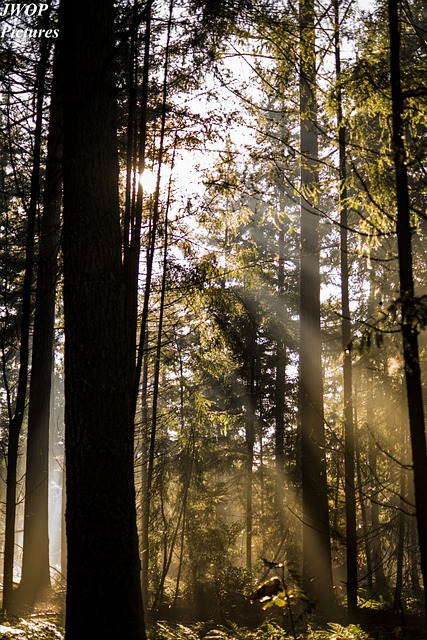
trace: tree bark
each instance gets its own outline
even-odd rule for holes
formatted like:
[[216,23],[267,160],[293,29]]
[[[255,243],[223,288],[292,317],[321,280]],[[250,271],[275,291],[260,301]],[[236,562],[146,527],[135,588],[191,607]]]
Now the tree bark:
[[67,509],[66,513],[68,552],[66,617],[66,640],[88,640],[98,636],[108,640],[145,640],[136,521],[134,480],[133,421],[131,417],[128,335],[125,322],[124,277],[119,209],[116,98],[114,63],[115,48],[113,0],[62,0],[60,9],[61,67],[64,101],[64,229],[63,233],[65,345],[65,436],[67,479]]
[[334,605],[328,508],[323,403],[323,387],[321,353],[320,304],[320,282],[319,261],[320,257],[319,216],[316,206],[316,192],[318,184],[318,171],[317,108],[315,90],[316,71],[315,64],[314,0],[300,0],[300,91],[301,201],[301,265],[300,288],[300,413],[301,435],[301,469],[303,500],[303,585],[306,591],[317,600],[322,609],[328,610]]
[[[397,203],[397,234],[400,284],[401,326],[406,387],[409,414],[410,434],[414,472],[415,500],[416,514],[424,589],[427,589],[427,456],[424,411],[419,354],[417,320],[416,316],[411,233],[411,216],[405,143],[404,110],[404,101],[401,83],[399,5],[399,0],[388,0],[390,48],[390,74],[392,98],[392,137]],[[425,599],[425,608],[427,617],[427,600]]]
[[337,93],[337,122],[339,142],[339,194],[340,228],[341,289],[342,336],[343,362],[344,437],[345,496],[346,528],[347,594],[348,623],[353,624],[357,622],[357,546],[356,523],[355,468],[355,446],[353,404],[352,360],[350,345],[351,337],[351,327],[349,293],[348,228],[346,145],[346,128],[343,116],[341,80],[340,33],[339,10],[339,0],[334,0],[335,32],[335,54]]

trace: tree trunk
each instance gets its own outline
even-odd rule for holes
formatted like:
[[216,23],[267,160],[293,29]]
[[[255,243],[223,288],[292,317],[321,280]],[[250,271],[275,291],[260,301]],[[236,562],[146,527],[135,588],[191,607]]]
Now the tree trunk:
[[48,496],[50,399],[53,363],[55,304],[57,269],[57,258],[59,246],[62,187],[61,165],[62,155],[62,106],[59,94],[57,71],[57,53],[55,53],[54,78],[50,110],[49,132],[44,197],[44,207],[41,228],[34,324],[28,424],[24,526],[22,574],[19,590],[19,603],[30,606],[42,600],[50,586],[49,540],[48,525]]
[[403,415],[401,404],[397,414],[398,426],[400,422],[400,434],[402,445],[401,453],[402,461],[402,465],[400,469],[400,510],[398,516],[398,532],[396,550],[396,580],[394,594],[393,608],[395,612],[399,612],[403,617],[404,613],[403,608],[402,595],[404,575],[405,528],[406,530],[405,522],[406,518],[405,514],[406,508],[407,492],[406,488],[407,484],[407,445],[406,422]]
[[[284,448],[285,426],[284,418],[285,402],[286,367],[286,345],[283,333],[282,324],[278,328],[278,334],[276,342],[276,369],[275,392],[275,439],[274,443],[275,451],[275,505],[279,520],[280,532],[280,539],[283,535],[284,517],[283,501],[284,495],[284,479],[285,459]],[[280,308],[284,313],[284,307],[285,273],[284,269],[285,255],[285,232],[284,217],[285,213],[284,200],[284,189],[279,187],[279,201],[280,218],[278,222],[279,226],[278,249],[279,256],[278,273],[278,297]]]
[[42,46],[40,60],[38,65],[36,82],[37,90],[34,141],[33,162],[30,199],[27,215],[27,231],[25,269],[22,298],[22,308],[18,383],[16,399],[15,412],[9,426],[7,459],[5,530],[3,593],[3,610],[10,612],[13,607],[13,577],[15,542],[16,497],[17,485],[17,468],[19,444],[19,438],[24,417],[27,392],[29,357],[31,313],[34,259],[35,226],[39,196],[42,126],[43,118],[43,104],[45,96],[45,82],[48,54],[48,48],[45,41]]
[[[144,344],[147,330],[152,277],[160,212],[160,189],[161,173],[163,160],[166,116],[167,83],[169,60],[169,46],[172,23],[173,0],[170,0],[169,13],[162,93],[161,134],[160,132],[158,167],[153,206],[152,226],[147,255],[146,279],[140,331],[140,340],[134,387],[133,401],[136,406],[136,400],[144,353]],[[142,582],[148,583],[149,562],[150,558],[149,541],[149,529],[152,482],[154,470],[159,382],[161,341],[166,280],[167,238],[167,216],[165,222],[165,247],[162,284],[161,303],[155,364],[155,378],[153,388],[153,404],[150,437],[146,433],[147,445],[149,441],[146,477],[146,487],[143,487],[143,500],[142,537],[143,543]],[[147,396],[143,398],[144,419],[147,418]],[[143,589],[144,598],[148,599],[147,585]],[[149,43],[146,39],[146,57],[149,52]]]
[[[400,283],[401,327],[403,342],[403,353],[414,473],[416,515],[418,531],[424,589],[427,589],[427,458],[424,411],[422,390],[415,303],[411,233],[411,217],[405,144],[405,134],[403,118],[404,110],[404,102],[401,84],[400,53],[400,29],[398,12],[399,0],[388,0],[390,45],[390,73],[392,96],[392,137],[395,172],[397,203],[397,233]],[[425,604],[427,616],[427,598]]]
[[335,30],[335,52],[337,95],[337,122],[339,141],[339,184],[340,231],[341,243],[340,249],[341,265],[341,302],[342,324],[343,376],[344,426],[345,498],[346,524],[347,595],[348,622],[354,624],[357,620],[357,546],[356,523],[355,468],[355,448],[353,404],[352,359],[350,346],[351,338],[351,326],[349,296],[348,231],[347,185],[346,150],[346,129],[343,117],[341,80],[340,34],[339,11],[339,0],[334,0]]
[[133,422],[130,413],[130,388],[128,338],[125,322],[124,279],[119,208],[115,65],[114,0],[62,0],[60,9],[61,67],[64,101],[64,221],[63,242],[64,264],[65,370],[65,407],[67,486],[67,531],[68,553],[66,614],[66,640],[87,640],[97,637],[107,640],[145,640],[145,635],[140,580],[134,482]]
[[387,594],[387,582],[384,570],[383,557],[381,528],[378,503],[379,485],[377,473],[377,448],[372,436],[373,422],[373,410],[368,406],[371,414],[369,418],[368,425],[371,432],[368,449],[369,467],[372,488],[370,494],[371,510],[371,544],[374,584],[374,596],[383,595]]
[[303,584],[306,591],[317,600],[322,609],[326,610],[334,606],[326,472],[326,464],[323,410],[323,387],[321,353],[319,255],[320,251],[319,228],[319,214],[315,206],[318,175],[317,109],[315,91],[316,70],[315,64],[314,0],[300,0],[300,102],[301,138],[301,257],[300,296],[300,413],[301,435],[301,471],[303,498]]
[[[148,92],[148,84],[150,65],[151,27],[151,11],[154,0],[148,0],[145,9],[144,57],[142,73],[142,84],[140,114],[140,130],[138,150],[139,159],[138,166],[136,202],[131,199],[131,194],[127,195],[124,224],[124,268],[126,281],[125,298],[125,310],[129,336],[129,374],[132,380],[131,416],[135,416],[139,389],[148,312],[144,315],[151,289],[151,274],[147,279],[144,297],[144,303],[143,318],[141,324],[141,337],[137,363],[135,357],[137,338],[138,296],[138,282],[141,247],[141,231],[144,195],[142,183],[139,177],[144,172],[146,156],[147,114]],[[128,174],[132,169],[129,155],[133,153],[133,146],[132,136],[136,127],[133,122],[132,108],[130,110],[128,133],[129,137],[129,142],[127,170],[128,172],[127,181],[132,177]],[[135,1],[134,12],[138,11],[138,3]],[[127,193],[130,188],[128,184]],[[136,29],[136,24],[132,26]]]
[[252,571],[253,507],[253,470],[255,435],[255,418],[256,396],[255,378],[256,364],[256,328],[251,326],[249,340],[249,363],[248,396],[246,410],[245,434],[246,436],[246,534],[246,570],[250,575]]

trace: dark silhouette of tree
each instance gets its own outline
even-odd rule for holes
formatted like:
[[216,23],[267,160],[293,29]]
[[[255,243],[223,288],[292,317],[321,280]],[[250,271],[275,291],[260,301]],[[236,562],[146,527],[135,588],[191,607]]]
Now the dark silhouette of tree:
[[319,211],[316,207],[318,191],[318,142],[316,88],[315,21],[314,0],[300,0],[300,86],[301,158],[301,266],[300,289],[300,413],[301,435],[301,471],[303,498],[303,582],[305,590],[316,598],[320,605],[326,610],[331,607],[334,601],[332,586],[331,552],[327,492],[323,396],[320,314],[320,281],[319,262],[320,250],[319,227]]
[[61,78],[64,102],[64,150],[63,161],[64,207],[63,250],[64,258],[65,376],[65,403],[67,490],[66,522],[68,547],[66,633],[68,640],[93,638],[141,640],[145,638],[140,578],[133,469],[133,421],[130,415],[131,380],[129,374],[128,334],[125,319],[124,279],[118,191],[117,114],[115,72],[114,4],[112,0],[63,0],[60,7]]
[[335,58],[337,89],[337,118],[339,153],[339,193],[340,227],[341,304],[342,320],[343,377],[344,411],[344,457],[345,479],[346,527],[347,592],[348,623],[355,623],[357,618],[357,546],[356,523],[355,468],[355,439],[354,434],[351,332],[349,285],[348,224],[347,153],[346,128],[343,116],[341,76],[341,45],[339,0],[334,0]]
[[[405,107],[401,81],[399,0],[388,0],[390,53],[390,74],[392,101],[392,142],[394,162],[397,203],[397,232],[400,286],[401,326],[403,342],[403,352],[414,474],[416,517],[417,521],[422,573],[425,588],[427,584],[427,456],[424,411],[418,339],[418,323],[416,317],[411,230],[411,212],[405,139],[404,113]],[[427,614],[427,600],[425,604]]]
[[53,71],[53,86],[51,99],[46,169],[38,262],[33,337],[28,423],[25,493],[24,532],[22,574],[19,590],[19,604],[31,605],[45,597],[50,584],[48,513],[49,424],[50,420],[51,384],[53,367],[55,303],[62,195],[61,161],[62,157],[62,105],[59,93],[57,67],[55,63]]
[[39,192],[44,100],[45,96],[45,84],[49,49],[45,40],[41,48],[35,83],[37,88],[36,95],[34,142],[30,188],[30,198],[27,210],[27,232],[25,254],[25,270],[22,294],[22,307],[19,358],[19,370],[14,414],[10,421],[9,428],[7,454],[6,510],[4,557],[3,594],[3,609],[10,612],[13,608],[13,577],[15,542],[16,503],[17,489],[17,470],[19,442],[26,406],[29,361],[30,355],[30,328],[32,316],[32,294],[35,252],[35,238],[36,220],[39,201]]

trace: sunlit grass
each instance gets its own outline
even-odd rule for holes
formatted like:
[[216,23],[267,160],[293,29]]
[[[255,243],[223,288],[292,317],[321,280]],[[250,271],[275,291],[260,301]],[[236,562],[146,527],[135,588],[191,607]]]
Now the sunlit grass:
[[[173,626],[162,622],[157,624],[149,630],[149,640],[197,640],[201,639],[208,640],[294,640],[292,636],[276,623],[266,623],[259,628],[254,630],[236,625],[232,625],[228,628],[220,626],[210,626],[206,624],[186,625],[178,624]],[[298,640],[374,640],[374,637],[356,625],[345,626],[331,623],[324,629],[319,630],[309,629],[302,634],[298,634]]]
[[63,640],[64,636],[62,628],[56,622],[44,620],[39,618],[35,619],[23,619],[23,618],[3,621],[0,625],[0,640],[10,639],[27,640]]

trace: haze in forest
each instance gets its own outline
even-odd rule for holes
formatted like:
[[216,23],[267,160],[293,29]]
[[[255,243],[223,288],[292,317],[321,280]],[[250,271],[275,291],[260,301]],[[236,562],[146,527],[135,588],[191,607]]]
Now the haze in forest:
[[424,0],[333,1],[241,0],[63,0],[46,4],[46,10],[0,11],[0,21],[37,36],[0,38],[1,313],[0,338],[1,544],[3,563],[1,631],[69,640],[172,638],[371,639],[381,637],[422,638],[425,632],[427,561],[427,456],[425,435],[426,319],[426,242],[427,13]]

